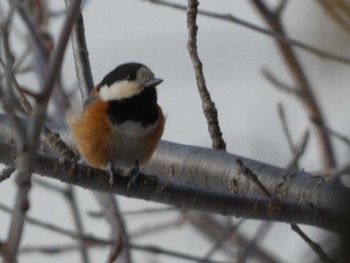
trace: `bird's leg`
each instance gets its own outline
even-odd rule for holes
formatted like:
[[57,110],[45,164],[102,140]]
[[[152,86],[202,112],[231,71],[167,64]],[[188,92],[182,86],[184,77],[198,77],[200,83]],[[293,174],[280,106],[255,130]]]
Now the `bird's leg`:
[[85,159],[81,157],[80,157],[77,162],[78,165],[88,165]]
[[136,183],[140,173],[139,162],[140,161],[136,161],[135,164],[135,166],[129,170],[128,175],[129,179],[130,177],[127,187],[128,190],[133,184],[133,186],[137,184]]
[[114,165],[112,161],[109,161],[107,164],[107,171],[109,175],[109,183],[112,187],[114,185],[115,181],[115,176],[116,172],[114,168]]

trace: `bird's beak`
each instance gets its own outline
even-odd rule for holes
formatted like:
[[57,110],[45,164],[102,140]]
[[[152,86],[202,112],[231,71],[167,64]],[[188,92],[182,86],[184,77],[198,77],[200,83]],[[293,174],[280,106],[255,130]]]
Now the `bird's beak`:
[[154,79],[149,80],[145,85],[146,89],[148,87],[155,87],[161,83],[162,82],[164,81],[161,79],[154,78]]

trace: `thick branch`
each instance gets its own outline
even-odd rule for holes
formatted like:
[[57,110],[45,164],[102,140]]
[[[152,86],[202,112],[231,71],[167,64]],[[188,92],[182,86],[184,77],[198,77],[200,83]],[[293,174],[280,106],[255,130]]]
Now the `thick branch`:
[[[61,180],[61,181],[102,192],[106,192],[173,205],[178,207],[187,208],[226,215],[234,215],[246,218],[300,223],[312,225],[347,234],[350,232],[349,225],[350,216],[349,209],[350,190],[332,182],[325,182],[318,178],[314,178],[303,172],[290,175],[285,170],[232,155],[224,152],[202,148],[180,145],[168,142],[162,142],[159,147],[150,166],[145,170],[150,174],[158,173],[159,177],[141,175],[136,186],[128,190],[127,186],[129,179],[121,176],[116,178],[116,183],[112,188],[108,181],[109,176],[103,171],[89,168],[85,166],[79,167],[69,160],[62,161],[50,156],[38,155],[38,163],[34,168],[35,173]],[[284,199],[260,197],[264,195],[243,176],[237,173],[236,158],[243,159],[245,164],[258,175],[260,180],[276,195]],[[13,165],[16,159],[16,147],[0,143],[0,162],[9,165]],[[232,192],[227,184],[231,185]],[[195,177],[200,180],[194,181]]]

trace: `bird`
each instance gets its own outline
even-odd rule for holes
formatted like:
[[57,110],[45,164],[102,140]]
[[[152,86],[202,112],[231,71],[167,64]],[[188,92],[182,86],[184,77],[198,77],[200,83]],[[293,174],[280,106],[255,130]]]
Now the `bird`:
[[116,171],[136,179],[141,167],[149,162],[159,142],[164,131],[165,119],[162,109],[157,102],[157,93],[156,88],[163,80],[155,77],[154,73],[146,66],[140,63],[130,62],[118,66],[110,72],[93,88],[89,99],[81,111],[69,114],[67,120],[77,149],[89,166],[96,168],[107,170],[110,176],[109,183],[113,185]]

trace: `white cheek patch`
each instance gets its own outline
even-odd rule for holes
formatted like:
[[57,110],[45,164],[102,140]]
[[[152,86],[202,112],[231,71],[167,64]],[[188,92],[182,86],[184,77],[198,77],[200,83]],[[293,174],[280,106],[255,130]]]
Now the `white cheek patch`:
[[125,80],[114,83],[110,86],[105,85],[100,87],[99,96],[102,100],[106,101],[113,100],[118,100],[128,98],[132,97],[131,96],[139,94],[141,91],[140,87],[139,87],[138,83]]

